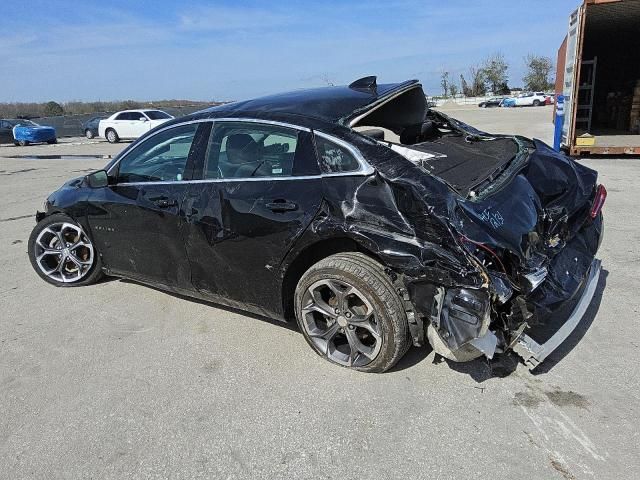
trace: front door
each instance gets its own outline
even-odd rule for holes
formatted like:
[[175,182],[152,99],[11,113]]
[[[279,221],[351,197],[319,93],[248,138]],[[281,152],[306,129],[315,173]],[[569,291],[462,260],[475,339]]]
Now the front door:
[[191,289],[190,271],[182,236],[183,223],[181,214],[182,204],[188,189],[188,183],[196,157],[201,154],[197,140],[202,135],[208,136],[211,124],[201,123],[192,123],[171,128],[150,137],[132,149],[108,172],[113,185],[92,191],[88,200],[88,220],[96,246],[102,257],[103,264],[113,273],[168,287]]
[[186,197],[184,207],[186,221],[185,240],[191,265],[193,285],[203,294],[218,298],[225,303],[242,307],[255,307],[267,313],[281,314],[281,279],[279,273],[280,264],[295,241],[305,230],[319,209],[322,197],[322,184],[310,132],[271,124],[232,122],[215,122],[203,168],[202,181],[193,183]]
[[130,127],[129,136],[132,138],[138,138],[148,131],[150,130],[151,123],[147,117],[141,112],[135,112],[135,116],[130,123],[129,129]]

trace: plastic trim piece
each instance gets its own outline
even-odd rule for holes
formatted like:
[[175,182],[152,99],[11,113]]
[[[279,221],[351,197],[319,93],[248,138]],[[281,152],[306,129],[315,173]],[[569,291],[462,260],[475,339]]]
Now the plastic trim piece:
[[592,264],[586,286],[582,296],[569,318],[561,328],[544,344],[539,344],[533,339],[525,334],[521,334],[513,347],[513,351],[523,358],[525,365],[531,370],[535,369],[542,362],[555,350],[560,346],[575,329],[586,312],[595,293],[597,287],[601,269],[601,260],[595,259]]
[[422,88],[422,84],[410,82],[406,87],[401,88],[396,91],[392,92],[389,96],[383,96],[381,100],[366,107],[366,111],[349,120],[347,127],[353,128],[358,122],[383,106],[391,101],[395,99],[399,96],[415,88]]

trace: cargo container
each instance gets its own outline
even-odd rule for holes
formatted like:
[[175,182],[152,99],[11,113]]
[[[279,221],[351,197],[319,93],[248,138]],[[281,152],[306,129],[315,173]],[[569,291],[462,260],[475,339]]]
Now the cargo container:
[[603,154],[640,154],[640,0],[584,0],[584,2],[570,17],[568,34],[559,50],[556,93],[565,95],[565,119],[563,127],[562,147],[572,155]]

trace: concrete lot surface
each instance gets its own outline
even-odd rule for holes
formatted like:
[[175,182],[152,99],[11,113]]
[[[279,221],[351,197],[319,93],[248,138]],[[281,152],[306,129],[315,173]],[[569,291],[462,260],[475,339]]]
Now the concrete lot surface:
[[[313,353],[295,327],[163,293],[131,282],[113,280],[82,288],[56,288],[41,281],[32,270],[26,254],[27,239],[43,199],[67,179],[101,167],[107,160],[86,158],[44,160],[8,158],[17,155],[111,155],[123,147],[102,142],[82,143],[77,139],[58,146],[0,147],[0,262],[3,274],[0,289],[0,478],[187,478],[488,479],[640,479],[640,387],[638,322],[640,279],[639,159],[591,159],[583,162],[598,170],[610,193],[606,206],[606,236],[600,253],[604,269],[596,296],[580,327],[535,375],[509,357],[497,362],[478,361],[461,365],[435,362],[432,351],[413,349],[393,371],[382,375],[356,373],[328,364]],[[488,131],[520,133],[551,141],[550,109],[482,110],[470,107],[446,112]]]

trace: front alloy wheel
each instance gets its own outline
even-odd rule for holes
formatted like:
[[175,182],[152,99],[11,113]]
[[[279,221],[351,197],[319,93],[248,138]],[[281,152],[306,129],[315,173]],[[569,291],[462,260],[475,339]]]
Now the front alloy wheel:
[[81,227],[64,215],[56,214],[41,221],[34,229],[29,240],[29,254],[32,265],[41,278],[52,284],[59,286],[84,285],[95,282],[101,274],[99,258],[91,241]]

